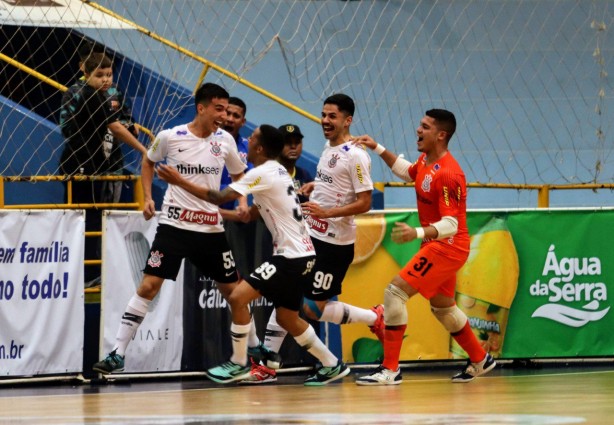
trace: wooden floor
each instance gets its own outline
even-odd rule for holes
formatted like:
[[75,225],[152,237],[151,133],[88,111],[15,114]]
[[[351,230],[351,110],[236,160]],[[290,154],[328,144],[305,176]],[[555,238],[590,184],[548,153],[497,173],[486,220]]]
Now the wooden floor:
[[360,387],[354,384],[355,377],[366,371],[360,370],[339,382],[323,387],[303,387],[302,382],[305,376],[280,375],[277,384],[255,386],[219,385],[205,379],[150,381],[109,384],[0,386],[0,424],[203,424],[214,423],[229,424],[453,424],[457,425],[470,424],[614,424],[614,364],[597,366],[544,367],[537,369],[502,367],[468,384],[452,384],[449,378],[453,371],[447,368],[411,367],[403,371],[404,381],[400,386],[380,387]]

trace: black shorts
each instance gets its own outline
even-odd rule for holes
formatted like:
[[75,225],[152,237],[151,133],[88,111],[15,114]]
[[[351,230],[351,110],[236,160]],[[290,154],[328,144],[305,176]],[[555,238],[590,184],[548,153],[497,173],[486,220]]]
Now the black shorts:
[[245,278],[250,285],[257,290],[268,300],[273,303],[275,308],[282,307],[295,311],[299,311],[303,302],[303,298],[302,287],[313,279],[313,268],[316,261],[314,256],[304,257],[291,259],[281,256],[272,256],[269,260],[264,262]]
[[345,277],[347,271],[353,260],[354,254],[354,244],[344,245],[335,245],[312,238],[317,260],[314,269],[311,280],[304,285],[304,297],[312,300],[319,301],[327,300],[342,293],[342,283]]
[[155,237],[151,247],[145,268],[144,273],[166,279],[176,279],[183,258],[188,258],[199,271],[219,283],[232,283],[238,281],[238,275],[233,256],[226,239],[224,232],[216,233],[206,233],[191,231],[164,224],[160,224],[157,229]]

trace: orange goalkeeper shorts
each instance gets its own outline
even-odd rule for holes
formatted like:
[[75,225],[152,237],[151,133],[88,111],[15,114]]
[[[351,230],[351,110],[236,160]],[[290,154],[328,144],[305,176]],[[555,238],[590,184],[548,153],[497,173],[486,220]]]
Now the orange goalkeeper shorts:
[[422,245],[419,250],[405,266],[398,275],[427,299],[429,299],[438,294],[441,294],[452,298],[455,296],[456,274],[466,261],[468,256],[468,252],[460,251],[446,246],[440,247],[440,243],[433,242]]

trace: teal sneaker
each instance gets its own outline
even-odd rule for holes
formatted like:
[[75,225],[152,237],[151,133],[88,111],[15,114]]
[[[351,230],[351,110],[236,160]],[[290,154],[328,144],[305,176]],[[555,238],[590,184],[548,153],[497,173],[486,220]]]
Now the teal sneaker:
[[94,364],[92,368],[95,371],[104,374],[108,374],[116,372],[120,372],[124,371],[124,357],[116,354],[116,350],[113,350],[105,359],[101,361]]
[[206,376],[215,382],[224,384],[247,379],[250,375],[251,369],[250,365],[240,365],[230,361],[228,361],[220,365],[206,370]]
[[304,386],[322,386],[327,384],[330,382],[341,379],[350,373],[350,368],[345,364],[339,360],[336,366],[332,367],[324,367],[324,366],[317,370],[316,374],[307,378],[304,382]]
[[252,358],[256,363],[261,362],[268,368],[276,370],[281,368],[282,364],[282,359],[279,353],[274,352],[268,348],[261,342],[258,346],[254,347],[248,347],[248,357]]

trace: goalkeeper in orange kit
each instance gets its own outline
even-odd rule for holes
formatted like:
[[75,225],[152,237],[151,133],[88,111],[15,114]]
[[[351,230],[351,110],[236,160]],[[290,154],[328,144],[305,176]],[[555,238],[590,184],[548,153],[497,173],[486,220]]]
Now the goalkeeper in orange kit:
[[372,373],[356,380],[357,385],[396,385],[402,382],[399,361],[402,342],[408,321],[406,303],[413,296],[419,293],[429,300],[432,312],[469,356],[468,366],[452,377],[452,382],[467,382],[492,370],[496,365],[494,359],[483,348],[472,331],[467,317],[455,304],[456,273],[466,261],[469,253],[470,240],[466,223],[466,185],[464,173],[456,160],[448,150],[448,144],[456,128],[456,120],[452,112],[441,109],[433,109],[426,112],[417,129],[417,150],[422,153],[414,164],[387,150],[368,136],[360,136],[354,142],[367,146],[380,156],[398,177],[406,181],[414,181],[421,227],[414,228],[404,223],[396,223],[391,235],[394,242],[403,243],[418,239],[423,240],[420,249],[385,289],[384,298],[384,360],[381,366]]

